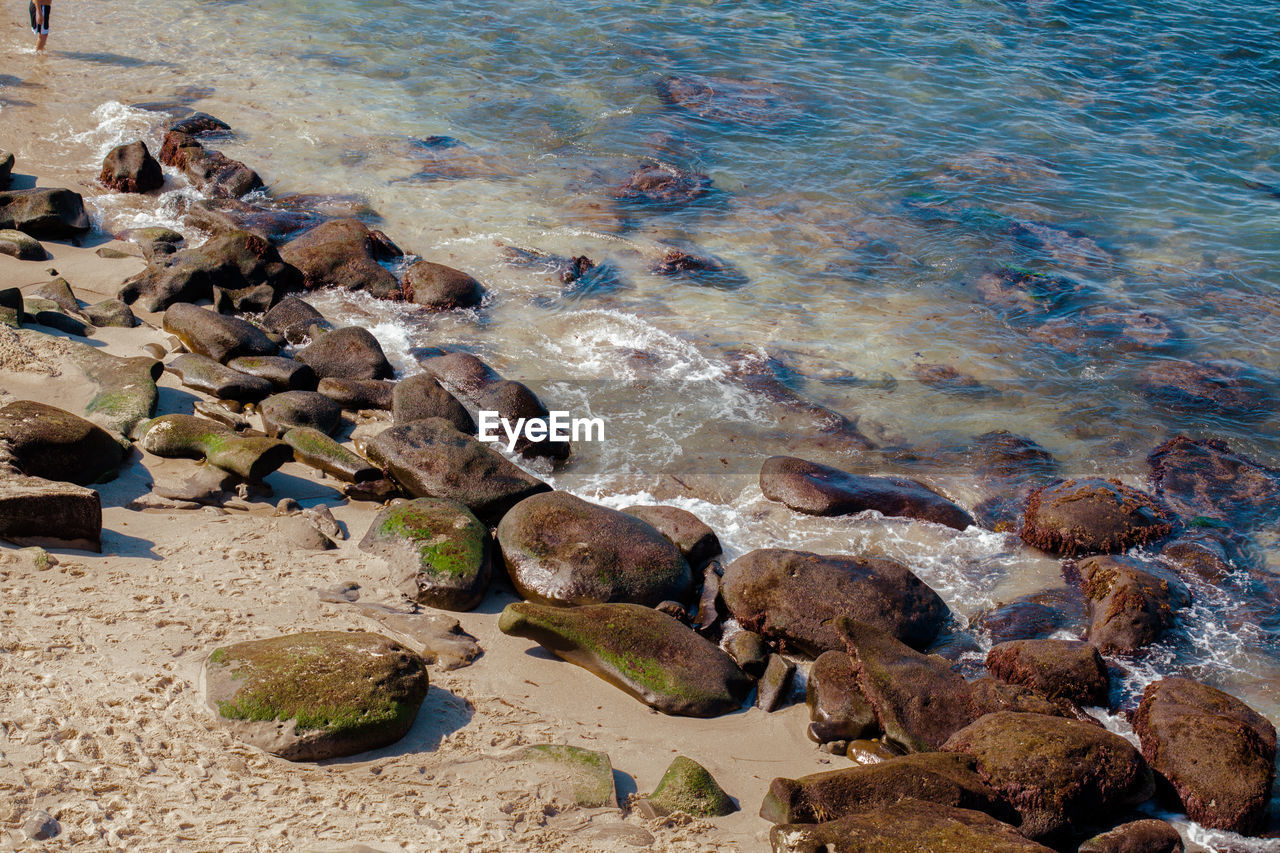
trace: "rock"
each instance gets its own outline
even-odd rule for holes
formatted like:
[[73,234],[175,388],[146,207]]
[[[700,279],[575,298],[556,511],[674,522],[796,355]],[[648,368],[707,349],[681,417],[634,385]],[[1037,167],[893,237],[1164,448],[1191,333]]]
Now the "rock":
[[1203,418],[1207,416],[1251,423],[1267,416],[1275,410],[1276,380],[1242,361],[1222,360],[1198,362],[1164,359],[1144,369],[1136,378],[1136,386],[1151,402],[1162,408]]
[[14,229],[2,229],[0,233],[0,254],[11,256],[19,260],[45,260],[49,255],[38,240],[21,231]]
[[667,163],[654,161],[643,163],[628,176],[627,180],[613,190],[613,198],[634,204],[644,204],[659,207],[683,207],[706,195],[711,187],[711,179],[707,175],[686,170]]
[[925,648],[934,638],[949,611],[940,597],[902,564],[883,557],[828,556],[778,549],[761,549],[742,556],[727,567],[722,584],[722,598],[727,608],[744,628],[758,632],[785,649],[814,657],[826,651],[845,647],[834,625],[837,616],[846,615],[869,622],[915,648]]
[[1039,714],[1078,720],[1093,725],[1101,725],[1097,720],[1088,714],[1078,705],[1070,700],[1061,698],[1052,699],[1026,686],[1004,682],[988,676],[968,682],[973,709],[973,718],[976,719],[986,714],[1007,711]]
[[1036,714],[1001,712],[984,716],[955,734],[942,745],[943,751],[966,753],[975,757],[978,775],[1016,809],[1022,818],[1019,830],[1030,839],[1041,840],[1061,837],[1077,826],[1096,822],[1149,798],[1155,790],[1151,772],[1139,752],[1123,738],[1100,727],[1073,720]]
[[[540,774],[550,774],[555,780],[555,786],[563,789],[558,798],[566,799],[574,806],[585,809],[604,808],[617,808],[617,798],[612,765],[607,754],[571,746],[556,744],[538,744],[521,749],[507,760],[507,765],[522,765],[540,768]],[[512,774],[504,774],[504,779],[510,781]],[[519,777],[521,772],[516,768],[514,776]],[[515,790],[528,790],[524,785]]]
[[344,327],[325,332],[296,354],[297,360],[311,367],[319,379],[334,378],[372,380],[391,378],[393,369],[387,360],[377,339],[367,329],[356,327]]
[[528,496],[508,511],[498,525],[496,535],[507,571],[517,592],[526,599],[545,604],[590,604],[624,602],[653,606],[667,599],[685,599],[692,584],[691,570],[677,548],[650,525],[632,516],[588,502],[562,491]]
[[101,548],[102,513],[99,492],[78,485],[0,471],[0,538],[21,545],[50,545],[99,552]]
[[1196,440],[1183,436],[1177,436],[1163,444],[1149,455],[1148,462],[1152,469],[1151,480],[1157,496],[1175,512],[1186,518],[1205,517],[1221,520],[1233,526],[1248,529],[1274,523],[1280,516],[1280,473],[1231,450],[1224,442],[1211,439]]
[[204,148],[193,136],[174,130],[166,132],[159,157],[160,161],[181,171],[203,192],[216,198],[237,198],[263,186],[263,182],[257,173],[241,162],[228,157],[219,151]]
[[277,391],[311,391],[315,389],[317,382],[314,372],[308,366],[288,357],[278,356],[242,356],[226,362],[228,367],[246,374],[267,380]]
[[42,810],[37,810],[27,817],[22,826],[23,833],[29,840],[42,841],[52,839],[58,836],[61,832],[61,824],[46,811]]
[[241,740],[290,761],[315,761],[354,754],[394,743],[408,732],[428,691],[428,676],[422,658],[386,637],[363,632],[307,632],[262,640],[248,641],[216,649],[205,662],[201,677],[206,702],[220,724]]
[[1145,569],[1130,558],[1099,556],[1081,561],[1078,567],[1083,589],[1089,604],[1090,621],[1088,641],[1103,651],[1131,652],[1158,640],[1174,623],[1176,610],[1190,604],[1190,596],[1180,582],[1164,573],[1154,564]]
[[1242,570],[1250,575],[1254,564],[1252,543],[1242,534],[1215,526],[1193,526],[1185,529],[1163,545],[1158,555],[1160,563],[1169,568],[1182,579],[1195,578],[1216,586],[1222,584]]
[[766,498],[780,502],[792,509],[809,515],[828,516],[852,514],[873,509],[887,516],[900,516],[935,522],[960,530],[973,524],[973,519],[960,507],[919,483],[905,478],[856,475],[793,457],[775,456],[765,460],[760,473],[760,486]]
[[226,132],[231,130],[230,126],[223,121],[209,114],[197,111],[186,117],[177,121],[170,125],[169,130],[192,136],[197,136],[211,133]]
[[476,434],[476,424],[463,405],[442,387],[434,375],[424,373],[411,376],[396,383],[392,392],[392,409],[394,422],[398,425],[433,417],[441,418],[452,424],[458,431],[471,435]]
[[463,272],[444,265],[422,260],[411,265],[405,270],[403,285],[405,300],[435,310],[444,310],[473,307],[480,304],[484,295],[484,288],[477,280]]
[[475,638],[461,629],[457,619],[439,612],[407,613],[380,605],[360,603],[359,607],[363,614],[422,647],[420,653],[428,664],[446,671],[451,671],[468,666],[484,653]]
[[1133,723],[1142,745],[1142,752],[1158,775],[1163,797],[1180,807],[1191,819],[1207,827],[1258,836],[1266,829],[1269,803],[1274,777],[1276,734],[1272,723],[1236,698],[1207,685],[1181,678],[1169,678],[1147,685]]
[[707,120],[757,128],[778,128],[798,118],[803,114],[798,104],[784,90],[773,84],[714,76],[688,74],[667,76],[656,84],[658,97],[665,103]]
[[169,228],[156,226],[130,229],[116,238],[131,241],[140,247],[144,257],[150,260],[157,254],[166,255],[174,253],[186,240],[181,233]]
[[308,520],[300,515],[296,515],[279,519],[274,525],[281,542],[290,548],[305,551],[323,551],[335,549],[336,545],[333,541]]
[[219,506],[236,495],[236,488],[245,481],[236,475],[211,465],[192,465],[178,473],[164,472],[156,475],[152,488],[152,493],[164,499],[210,506]]
[[994,646],[987,655],[986,666],[994,676],[1004,682],[1026,686],[1051,699],[1067,699],[1079,705],[1107,706],[1110,683],[1107,668],[1095,647],[1082,641],[1042,639],[1008,641]]
[[916,363],[911,366],[910,371],[913,378],[922,384],[940,392],[962,396],[979,396],[988,395],[993,392],[970,375],[963,373],[949,365],[930,363]]
[[832,821],[814,824],[779,824],[770,831],[772,853],[918,853],[923,850],[933,853],[1052,853],[1051,849],[1029,840],[1011,826],[981,812],[908,798]]
[[276,293],[273,287],[265,283],[236,289],[229,289],[217,286],[212,286],[212,295],[213,311],[222,314],[262,313],[268,311],[276,299]]
[[96,388],[96,392],[84,409],[84,416],[113,434],[128,438],[137,438],[143,425],[155,413],[158,397],[156,381],[163,373],[164,367],[159,361],[148,357],[123,358],[112,356],[88,345],[70,344],[72,348],[67,357],[80,365]]
[[1027,333],[1030,338],[1074,354],[1095,354],[1162,351],[1170,349],[1178,344],[1182,336],[1176,326],[1165,318],[1146,312],[1115,305],[1087,306],[1069,317],[1052,318]]
[[113,477],[128,452],[113,436],[97,425],[67,411],[35,401],[22,400],[0,407],[0,459],[5,457],[23,473],[33,477],[69,482],[84,486]]
[[110,189],[127,193],[145,193],[163,186],[164,179],[160,164],[150,153],[145,144],[141,140],[115,147],[106,157],[98,181]]
[[1148,495],[1114,480],[1087,478],[1079,480],[1068,480],[1035,490],[1029,495],[1020,536],[1028,544],[1054,554],[1067,556],[1098,553],[1117,553],[1167,535],[1171,529],[1167,514]]
[[703,582],[697,609],[697,620],[694,627],[700,633],[706,636],[719,636],[719,622],[722,617],[719,606],[720,592],[720,578],[722,571],[720,564],[714,560],[706,563],[703,569]]
[[295,460],[350,483],[366,483],[378,480],[382,477],[382,472],[320,430],[304,427],[295,427],[284,433],[281,439],[292,448]]
[[90,231],[91,223],[85,210],[82,195],[63,188],[35,188],[23,190],[12,190],[0,192],[0,230],[18,230],[40,240],[55,240],[72,239]]
[[413,496],[444,498],[462,503],[482,520],[492,523],[518,503],[531,495],[551,490],[547,484],[528,474],[491,448],[458,431],[445,421],[435,418],[386,429],[366,445],[366,454],[371,462],[387,471]]
[[846,643],[857,677],[857,687],[870,705],[886,740],[909,752],[925,752],[938,749],[948,738],[975,719],[971,692],[965,680],[941,657],[918,653],[877,627],[840,615],[836,620],[836,628]]
[[176,375],[185,386],[221,399],[244,401],[255,401],[271,394],[273,390],[271,383],[265,379],[240,372],[202,355],[187,353],[176,357],[166,366],[166,370]]
[[119,299],[109,298],[84,308],[84,315],[94,326],[103,327],[134,328],[139,325],[139,321],[130,308]]
[[653,793],[640,798],[636,803],[647,818],[661,817],[680,812],[696,818],[720,817],[738,811],[738,807],[707,770],[702,765],[691,759],[681,755],[676,757],[668,767]]
[[518,601],[505,607],[498,623],[502,633],[534,640],[563,659],[587,669],[664,714],[710,718],[737,710],[751,689],[751,681],[724,652],[670,616],[644,606],[632,604],[591,604],[565,608]]
[[724,649],[742,669],[754,678],[762,676],[769,659],[770,651],[763,637],[753,631],[743,630],[734,633],[724,641]]
[[327,434],[332,434],[341,421],[341,407],[324,395],[310,391],[288,391],[272,395],[263,400],[259,406],[264,431],[270,438],[276,438],[296,427],[311,428]]
[[1164,820],[1145,819],[1125,823],[1107,832],[1089,838],[1077,848],[1077,853],[1183,853],[1184,846],[1179,832]]
[[379,298],[401,298],[401,288],[395,277],[378,263],[378,258],[386,254],[365,224],[354,219],[340,219],[322,223],[281,246],[281,258],[301,270],[306,288],[335,287],[350,291],[361,290]]
[[35,298],[26,298],[24,302],[25,322],[41,325],[80,337],[88,337],[96,330],[80,316],[69,314],[61,310],[50,300]]
[[797,778],[774,778],[760,807],[760,816],[773,823],[821,823],[894,803],[903,798],[911,798],[941,805],[980,811],[1002,819],[1015,820],[1017,816],[975,772],[975,759],[966,755],[930,752],[891,758],[876,764],[850,767]]
[[267,330],[282,335],[292,344],[299,344],[308,338],[313,337],[312,329],[328,330],[332,328],[323,315],[308,303],[294,296],[285,296],[262,317],[262,326]]
[[492,544],[488,530],[466,507],[453,501],[430,498],[420,498],[388,507],[377,515],[359,546],[361,550],[378,556],[389,562],[395,583],[401,592],[418,603],[449,610],[466,611],[479,606],[487,589],[492,567]]
[[1062,629],[1069,629],[1079,625],[1083,634],[1085,607],[1083,598],[1077,591],[1066,589],[1052,589],[1029,594],[1001,604],[977,617],[972,625],[988,635],[993,645],[1012,640],[1045,638]]
[[749,284],[749,279],[741,270],[719,258],[692,247],[685,248],[669,248],[662,257],[650,267],[650,272],[656,275],[678,278],[694,284],[726,290],[735,290]]
[[853,661],[846,652],[833,650],[824,653],[815,660],[809,672],[806,684],[806,700],[811,721],[807,730],[810,739],[820,744],[838,741],[852,741],[872,738],[879,733],[879,726],[872,708],[857,686],[857,670]]
[[[79,315],[81,308],[80,304],[69,284],[64,278],[58,277],[31,290],[26,296],[26,304],[30,305],[38,310],[57,310],[72,315]],[[31,308],[27,308],[29,313],[35,313]]]
[[241,319],[218,314],[188,303],[175,303],[164,312],[163,328],[178,337],[189,351],[208,357],[223,364],[237,357],[274,355],[279,347],[259,328]]
[[7,151],[0,150],[0,190],[6,189],[10,186],[12,169],[15,163],[15,158],[13,154]]
[[175,303],[212,299],[214,286],[234,290],[265,284],[271,286],[278,296],[301,287],[301,276],[297,269],[283,262],[275,247],[263,237],[244,231],[233,231],[212,238],[200,247],[177,250],[172,254],[153,258],[146,269],[125,282],[118,294],[120,299],[129,304],[139,302],[146,311],[163,311]]
[[757,684],[757,692],[756,707],[766,712],[772,712],[780,708],[789,694],[796,668],[795,664],[775,653],[768,656],[767,665]]
[[284,442],[265,437],[249,437],[239,435],[232,429],[217,423],[188,415],[167,415],[151,420],[141,441],[142,448],[149,453],[164,457],[204,459],[210,464],[249,480],[260,480],[293,458],[292,448]]
[[394,405],[394,389],[398,383],[387,380],[367,380],[329,377],[320,380],[316,390],[338,403],[342,408],[352,410],[365,410],[369,409],[392,410]]
[[689,511],[670,506],[638,505],[626,507],[622,511],[641,519],[652,526],[677,547],[691,566],[698,567],[723,551],[715,532]]

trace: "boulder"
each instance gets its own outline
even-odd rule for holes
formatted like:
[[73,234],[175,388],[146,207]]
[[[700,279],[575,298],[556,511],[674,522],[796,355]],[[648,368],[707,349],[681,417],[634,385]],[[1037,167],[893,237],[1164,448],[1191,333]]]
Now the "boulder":
[[24,299],[21,291],[18,287],[0,288],[0,325],[13,329],[21,328],[24,311]]
[[1028,498],[1020,536],[1028,544],[1054,554],[1067,556],[1102,553],[1117,553],[1165,536],[1171,531],[1168,515],[1151,497],[1116,480],[1088,478],[1064,481],[1034,490]]
[[485,595],[491,573],[492,545],[488,529],[464,506],[454,501],[431,498],[420,498],[388,507],[377,515],[359,545],[361,550],[383,558],[390,565],[394,581],[401,592],[418,603],[449,610],[466,611],[477,607]]
[[698,567],[723,551],[715,532],[692,513],[676,507],[656,505],[637,505],[626,507],[622,511],[641,519],[652,526],[677,547],[691,566]]
[[274,388],[268,380],[246,374],[223,365],[206,356],[193,353],[186,353],[173,359],[165,369],[177,376],[183,385],[218,398],[242,401],[256,401],[271,394]]
[[1060,465],[1051,453],[1032,439],[1002,429],[978,435],[963,451],[963,460],[977,476],[979,501],[973,510],[977,520],[983,527],[1001,532],[1015,532],[1019,526],[1027,492],[1035,488],[1047,485],[1059,478]]
[[315,761],[354,754],[394,743],[408,732],[429,689],[425,662],[409,649],[385,637],[369,632],[306,632],[216,648],[204,664],[201,680],[206,703],[219,724],[238,738],[269,753],[293,761]]
[[292,448],[295,460],[349,483],[368,483],[382,479],[382,472],[357,454],[343,446],[322,431],[304,427],[296,427],[284,433],[282,440]]
[[1191,819],[1207,827],[1252,835],[1261,834],[1267,827],[1268,809],[1274,778],[1276,735],[1273,724],[1235,697],[1207,685],[1181,678],[1169,678],[1147,685],[1133,723],[1142,745],[1142,752],[1157,774],[1164,798],[1183,810]]
[[1253,422],[1266,417],[1275,410],[1276,380],[1251,365],[1234,360],[1188,361],[1165,359],[1153,364],[1140,372],[1136,379],[1137,388],[1154,404],[1165,409],[1202,418],[1215,417],[1240,422]]
[[580,665],[664,714],[710,718],[739,709],[753,683],[723,651],[670,616],[647,607],[631,604],[595,604],[566,608],[518,601],[505,607],[498,623],[502,633],[531,639],[567,661]]
[[192,136],[175,130],[170,130],[165,135],[159,157],[160,161],[181,171],[203,192],[216,198],[236,199],[264,185],[257,173],[241,162],[228,157],[221,152],[206,148]]
[[639,798],[635,804],[647,818],[662,817],[679,812],[698,818],[720,817],[738,811],[738,807],[707,770],[699,763],[684,756],[677,756],[670,764],[653,793]]
[[1183,853],[1185,848],[1181,836],[1175,828],[1165,821],[1156,819],[1146,819],[1128,822],[1088,839],[1078,846],[1077,853]]
[[21,472],[30,476],[74,483],[83,486],[113,477],[127,453],[125,447],[103,428],[74,414],[46,404],[22,399],[0,408],[0,457],[7,457]]
[[341,421],[341,407],[324,395],[310,391],[288,391],[272,395],[263,400],[259,406],[264,432],[271,438],[276,438],[296,427],[310,428],[328,434],[332,434]]
[[653,527],[633,516],[590,503],[565,492],[549,492],[524,498],[504,515],[495,532],[507,571],[518,593],[524,598],[544,604],[570,605],[624,602],[654,606],[667,599],[686,599],[692,584],[691,569],[678,550]]
[[1001,681],[1028,687],[1051,699],[1067,699],[1079,705],[1107,706],[1110,683],[1107,668],[1095,646],[1081,641],[1048,639],[1027,639],[1002,643],[993,647],[986,657],[986,668]]
[[550,486],[519,468],[495,450],[458,431],[449,423],[436,417],[386,429],[369,442],[365,450],[370,461],[387,471],[413,496],[442,498],[459,501],[485,522],[493,523],[516,504],[533,494],[550,490]]
[[312,336],[313,326],[323,330],[330,330],[331,326],[321,313],[308,303],[294,296],[286,296],[262,316],[262,325],[266,330],[282,335],[291,344],[300,344]]
[[1273,523],[1280,517],[1280,473],[1231,450],[1224,442],[1211,439],[1197,440],[1177,435],[1153,451],[1147,459],[1152,469],[1151,480],[1157,496],[1173,511],[1186,518],[1204,517],[1220,520],[1238,528],[1249,529]]
[[757,683],[756,707],[766,712],[772,712],[780,708],[789,696],[796,668],[794,663],[785,659],[782,655],[774,653],[768,655],[766,666]]
[[144,450],[157,456],[202,459],[215,466],[250,480],[260,480],[293,458],[292,448],[284,442],[262,436],[242,436],[224,425],[193,416],[174,414],[155,418],[148,425],[140,443]]
[[19,260],[44,260],[48,257],[48,253],[37,239],[21,231],[14,229],[1,229],[0,234],[0,254],[11,256]]
[[1076,827],[1097,822],[1150,798],[1155,791],[1151,770],[1136,749],[1127,740],[1096,725],[1058,717],[1024,713],[1004,712],[985,715],[956,733],[942,745],[943,751],[972,754],[978,775],[1021,815],[1020,832],[1035,840],[1057,839],[1072,832]]
[[1182,579],[1195,578],[1216,586],[1239,578],[1241,573],[1251,575],[1255,561],[1253,543],[1247,536],[1215,525],[1197,526],[1185,528],[1161,547],[1158,557],[1161,564],[1168,567]]
[[394,389],[397,383],[389,380],[364,380],[329,377],[319,380],[316,390],[338,403],[342,408],[350,410],[392,410],[394,403]]
[[1084,634],[1086,606],[1082,595],[1076,589],[1064,588],[1044,590],[1017,597],[977,616],[971,626],[988,636],[993,645],[1012,640],[1045,638],[1060,630],[1074,630],[1078,634]]
[[762,636],[752,631],[740,630],[725,639],[722,646],[741,668],[754,678],[762,677],[770,655],[770,649]]
[[266,312],[276,300],[276,292],[269,284],[259,284],[241,288],[229,289],[217,286],[212,287],[212,307],[217,313],[226,314],[261,313]]
[[53,545],[97,552],[101,550],[102,513],[99,492],[73,484],[0,471],[0,538],[21,545]]
[[422,260],[411,265],[405,270],[403,284],[404,296],[406,300],[433,310],[444,310],[473,307],[480,304],[484,295],[484,288],[476,279],[461,271],[444,265]]
[[125,282],[118,294],[120,299],[129,304],[139,302],[146,311],[162,311],[175,303],[212,299],[214,286],[234,290],[265,284],[270,285],[278,296],[301,286],[301,276],[297,269],[283,262],[274,246],[263,237],[244,231],[232,231],[211,239],[199,247],[178,250],[168,255],[156,255],[144,270]]
[[229,368],[249,375],[267,380],[277,391],[311,391],[315,389],[317,382],[315,375],[311,368],[291,358],[280,356],[242,356],[231,360],[226,364]]
[[1101,724],[1073,701],[1063,698],[1052,699],[1026,686],[1004,682],[990,676],[986,676],[967,682],[972,702],[974,719],[990,713],[1009,711],[1055,716],[1078,720],[1094,725]]
[[246,356],[276,355],[279,348],[261,329],[241,319],[219,314],[188,303],[175,303],[164,312],[163,329],[178,337],[190,352],[203,355],[223,364],[235,358]]
[[656,83],[657,95],[664,103],[706,120],[754,128],[778,128],[801,117],[803,113],[798,103],[785,91],[775,84],[707,75],[685,74],[666,76]]
[[694,247],[677,248],[671,247],[649,269],[653,275],[672,277],[697,285],[725,290],[736,290],[748,284],[750,280],[740,269],[722,259]]
[[94,326],[105,327],[134,328],[140,323],[128,305],[118,299],[109,298],[83,308],[84,315]]
[[809,738],[820,744],[841,741],[863,740],[875,737],[880,731],[878,722],[871,706],[858,688],[858,671],[852,658],[843,651],[832,650],[824,653],[815,660],[809,671],[806,683],[806,700],[811,721],[807,730]]
[[428,418],[437,417],[449,421],[458,431],[473,435],[477,432],[475,422],[462,404],[442,386],[434,375],[423,373],[411,376],[396,383],[392,392],[392,409],[394,421],[397,425]]
[[1097,556],[1081,561],[1078,566],[1084,592],[1088,601],[1090,622],[1088,633],[1089,642],[1106,652],[1131,652],[1158,640],[1174,623],[1175,611],[1189,605],[1190,597],[1186,589],[1178,580],[1154,565],[1141,566],[1137,561],[1123,557]]
[[105,158],[99,178],[100,183],[111,189],[127,193],[143,193],[159,188],[163,185],[164,179],[160,164],[150,153],[143,141],[136,141],[114,148]]
[[888,516],[900,516],[935,522],[960,530],[973,524],[973,518],[960,507],[918,482],[904,478],[858,475],[793,457],[775,456],[765,461],[760,471],[760,486],[766,498],[780,502],[792,509],[809,515],[828,516],[853,514],[867,510],[874,510]]
[[295,354],[297,360],[311,367],[317,377],[372,380],[390,378],[393,374],[393,369],[387,360],[377,339],[367,329],[356,327],[344,327],[325,332]]
[[193,136],[231,131],[230,126],[225,122],[209,114],[197,111],[188,116],[177,121],[170,125],[169,130]]
[[727,608],[744,628],[758,632],[788,650],[814,657],[830,649],[843,650],[844,642],[835,628],[835,618],[844,615],[859,619],[886,631],[914,648],[925,648],[933,640],[949,611],[939,596],[905,566],[888,558],[867,556],[829,556],[779,549],[760,549],[741,556],[725,569],[721,595]]
[[400,285],[393,274],[378,263],[379,257],[387,257],[382,244],[364,224],[355,219],[340,219],[322,223],[281,246],[281,258],[301,270],[306,288],[333,287],[351,291],[360,290],[379,298],[397,299],[402,297]]
[[90,231],[91,223],[85,210],[82,195],[63,188],[32,188],[34,189],[0,191],[0,230],[11,229],[21,231],[35,238],[55,240],[72,239]]

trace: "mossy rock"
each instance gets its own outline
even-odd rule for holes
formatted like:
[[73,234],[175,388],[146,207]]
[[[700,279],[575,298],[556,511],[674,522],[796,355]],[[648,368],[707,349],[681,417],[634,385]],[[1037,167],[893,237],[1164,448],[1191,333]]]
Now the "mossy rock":
[[250,480],[260,480],[293,458],[293,450],[289,445],[279,440],[257,436],[241,436],[230,428],[214,422],[188,415],[165,415],[150,422],[141,441],[142,449],[159,456],[204,459],[210,464]]
[[359,546],[361,550],[381,557],[389,562],[398,588],[418,603],[449,610],[465,611],[475,608],[485,596],[491,572],[492,546],[488,529],[462,504],[442,499],[420,498],[386,508],[377,515]]
[[1109,675],[1105,664],[1095,647],[1082,641],[1050,639],[1027,639],[1002,643],[993,647],[986,657],[986,666],[995,677],[1003,681],[1028,687],[1051,699],[1066,699],[1081,705],[1107,706],[1110,683]]
[[811,721],[807,730],[810,738],[818,743],[867,739],[879,734],[879,726],[872,708],[857,686],[857,671],[853,661],[846,652],[833,650],[824,653],[816,659],[809,671],[806,683],[806,700]]
[[258,401],[272,393],[273,387],[268,380],[240,372],[203,355],[192,353],[184,353],[171,361],[164,369],[177,376],[184,386],[224,400],[249,401]]
[[366,483],[381,479],[383,473],[362,457],[342,445],[328,435],[319,430],[305,427],[296,427],[287,431],[281,439],[293,449],[295,460],[350,483]]
[[617,798],[612,765],[608,754],[573,746],[557,744],[537,744],[522,749],[511,758],[512,763],[540,766],[545,766],[553,772],[559,784],[564,787],[573,805],[583,808],[617,808]]
[[1067,480],[1035,490],[1029,495],[1020,536],[1028,544],[1057,555],[1070,556],[1086,554],[1117,553],[1165,536],[1171,531],[1168,514],[1148,495],[1114,480],[1087,478],[1079,480]]
[[391,410],[393,406],[393,394],[397,383],[390,380],[367,380],[336,378],[331,377],[322,379],[318,382],[316,390],[338,403],[343,408],[349,410]]
[[658,505],[636,505],[623,508],[623,512],[634,516],[651,525],[676,546],[691,566],[697,567],[722,553],[722,547],[715,532],[692,513],[677,507]]
[[752,682],[722,650],[672,617],[647,607],[631,604],[602,604],[563,608],[521,601],[505,607],[498,624],[504,634],[532,639],[560,657],[590,671],[661,712],[673,715],[711,717],[737,710],[751,689]]
[[1133,652],[1158,640],[1174,625],[1177,611],[1187,606],[1191,600],[1186,587],[1173,575],[1154,563],[1142,564],[1128,556],[1093,556],[1079,562],[1078,567],[1090,617],[1087,640],[1105,652]]
[[696,817],[720,817],[738,811],[738,807],[716,781],[709,771],[697,762],[684,756],[677,756],[667,769],[654,791],[639,801],[639,806],[648,816],[658,817],[680,812]]
[[245,742],[291,761],[314,761],[358,753],[395,743],[410,729],[429,688],[425,662],[411,650],[383,636],[364,632],[307,632],[262,640],[250,641],[215,649],[206,661],[202,675],[205,700],[223,726]]
[[1163,444],[1150,454],[1151,480],[1157,496],[1182,517],[1191,519],[1201,517],[1222,521],[1236,528],[1251,529],[1274,523],[1280,515],[1280,471],[1263,465],[1233,450],[1223,442],[1210,439],[1194,440],[1185,436],[1177,436]]
[[0,408],[0,448],[6,448],[19,469],[27,475],[75,483],[83,486],[113,477],[126,454],[125,448],[110,434],[92,422],[56,407],[23,399]]
[[140,323],[130,308],[120,300],[113,298],[109,298],[83,308],[83,313],[92,324],[99,327],[134,328]]

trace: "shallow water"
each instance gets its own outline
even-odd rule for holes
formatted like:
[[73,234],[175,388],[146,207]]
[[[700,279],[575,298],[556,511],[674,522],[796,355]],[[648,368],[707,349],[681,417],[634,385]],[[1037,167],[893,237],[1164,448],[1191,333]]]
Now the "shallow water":
[[[0,124],[30,129],[19,155],[88,177],[111,146],[141,136],[157,143],[165,115],[133,106],[205,109],[233,123],[237,134],[215,145],[259,170],[275,192],[357,193],[381,214],[379,226],[409,251],[474,273],[491,294],[481,310],[426,317],[407,307],[331,293],[322,309],[371,326],[403,372],[429,347],[465,346],[575,415],[606,418],[607,442],[578,448],[573,463],[553,474],[556,485],[621,506],[646,498],[684,504],[713,523],[734,553],[776,543],[822,551],[872,547],[906,560],[947,598],[962,624],[995,602],[1061,582],[1057,566],[998,533],[956,533],[870,519],[803,519],[763,500],[755,480],[761,458],[782,451],[870,471],[893,466],[824,428],[824,412],[770,399],[792,394],[848,416],[873,443],[930,454],[998,427],[1029,436],[1058,456],[1066,473],[1146,479],[1145,455],[1171,433],[1214,435],[1273,465],[1280,457],[1274,411],[1238,416],[1159,409],[1135,387],[1136,374],[1167,359],[1241,359],[1273,378],[1280,369],[1280,188],[1280,126],[1273,120],[1280,89],[1280,22],[1272,3],[983,2],[902,4],[477,2],[467,4],[177,0],[159,6],[127,0],[66,9],[44,60],[19,51],[28,41],[14,28],[0,37],[15,60],[0,78]],[[1117,697],[1129,701],[1157,674],[1186,673],[1222,686],[1280,720],[1274,626],[1229,627],[1236,601],[1204,589],[1181,634],[1127,673]],[[768,82],[771,112],[749,111],[746,122],[696,116],[661,102],[655,84],[672,73]],[[688,206],[662,210],[618,203],[612,192],[646,156],[709,175],[712,192]],[[508,265],[498,243],[608,262],[614,274],[599,286],[573,289],[543,271]],[[105,229],[174,219],[191,192],[174,179],[163,204],[103,198],[95,205]],[[669,241],[714,254],[742,274],[706,283],[652,274]],[[977,487],[965,468],[942,463],[914,468],[967,503]],[[979,384],[941,391],[914,378],[916,364],[946,364]],[[1086,322],[1102,312],[1144,312],[1144,336]],[[990,274],[1011,269],[1057,277],[1013,294]]]

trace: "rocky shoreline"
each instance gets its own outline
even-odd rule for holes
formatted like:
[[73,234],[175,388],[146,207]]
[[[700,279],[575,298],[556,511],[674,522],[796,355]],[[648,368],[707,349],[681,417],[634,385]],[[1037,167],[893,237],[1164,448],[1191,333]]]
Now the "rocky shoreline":
[[[334,287],[443,312],[481,303],[485,286],[465,272],[423,259],[389,271],[406,253],[385,233],[296,199],[243,200],[263,179],[205,143],[228,125],[198,113],[173,124],[156,159],[140,141],[111,152],[98,179],[111,192],[150,192],[164,183],[162,164],[207,195],[187,222],[211,236],[197,247],[167,229],[137,229],[91,251],[66,245],[91,232],[81,195],[67,188],[3,189],[25,166],[0,152],[0,328],[0,538],[0,577],[19,629],[0,649],[0,682],[17,697],[0,719],[0,819],[15,847],[94,849],[314,849],[647,849],[1152,851],[1196,850],[1151,808],[1248,837],[1268,833],[1276,747],[1274,725],[1235,697],[1183,677],[1154,680],[1137,708],[1112,708],[1108,655],[1137,659],[1169,630],[1204,579],[1229,575],[1248,530],[1272,522],[1280,475],[1217,442],[1178,437],[1152,451],[1150,490],[1102,478],[1061,479],[1035,442],[1001,432],[979,437],[993,494],[968,508],[916,479],[857,473],[786,455],[761,460],[760,492],[797,514],[840,517],[869,511],[958,530],[982,523],[1063,560],[1070,601],[1028,595],[962,631],[942,598],[905,564],[882,556],[763,548],[723,561],[715,531],[679,507],[609,508],[554,489],[534,472],[571,458],[569,443],[522,441],[511,459],[475,438],[477,412],[546,419],[549,409],[529,387],[463,351],[422,357],[420,374],[397,379],[377,337],[359,326],[336,326],[305,299],[309,291]],[[995,642],[980,674],[959,662],[981,629]],[[1104,727],[1088,708],[1128,715],[1132,740]],[[667,201],[662,176],[638,174],[632,184]],[[102,279],[87,287],[70,272],[88,263]],[[594,263],[579,258],[553,260],[579,276]],[[359,803],[370,796],[395,817],[371,816]],[[1258,575],[1260,597],[1280,594],[1269,573]],[[684,255],[682,269],[716,264]]]

